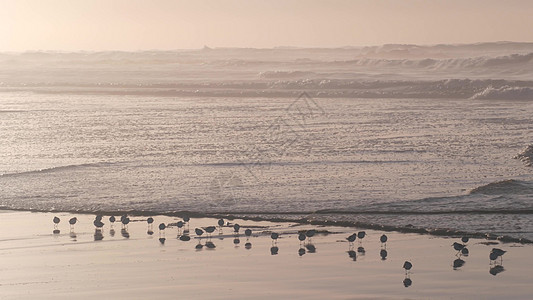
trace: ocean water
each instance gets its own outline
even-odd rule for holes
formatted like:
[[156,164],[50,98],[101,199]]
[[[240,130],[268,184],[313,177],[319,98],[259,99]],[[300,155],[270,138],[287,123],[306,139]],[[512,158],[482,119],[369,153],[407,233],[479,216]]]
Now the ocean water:
[[369,49],[284,49],[270,50],[236,49],[135,53],[33,53],[0,54],[0,206],[5,209],[158,214],[225,214],[253,217],[343,221],[368,226],[384,225],[393,228],[445,228],[452,232],[486,233],[533,240],[533,82],[531,78],[533,45],[525,44],[495,44],[484,45],[487,55],[479,58],[476,45],[412,48],[408,58],[387,57],[406,47]]

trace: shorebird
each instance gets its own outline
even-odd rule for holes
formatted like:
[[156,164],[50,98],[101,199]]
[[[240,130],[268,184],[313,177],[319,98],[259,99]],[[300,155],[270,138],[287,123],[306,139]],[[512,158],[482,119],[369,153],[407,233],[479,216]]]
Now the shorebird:
[[351,235],[346,238],[347,241],[348,239],[349,244],[350,249],[353,245],[353,244],[357,237],[357,234],[355,233]]
[[359,240],[359,244],[361,245],[364,237],[366,236],[366,232],[365,231],[361,231],[357,233],[357,236]]
[[205,228],[204,228],[208,236],[209,238],[212,232],[213,233],[216,229],[216,227],[214,226],[209,226]]
[[491,261],[495,261],[498,257],[498,255],[496,253],[492,252],[489,253],[489,258]]
[[273,244],[275,241],[277,244],[277,239],[279,238],[279,234],[275,232],[274,232],[272,233],[271,234],[271,239],[273,240]]
[[236,224],[232,227],[234,228],[234,232],[237,233],[238,233],[240,229],[240,225],[238,224]]
[[461,238],[461,240],[464,244],[468,243],[469,239],[469,238],[465,236]]
[[154,219],[151,217],[150,216],[147,220],[148,225],[147,226],[147,234],[149,235],[153,235],[154,231],[153,233],[153,225]]
[[129,223],[130,222],[130,218],[128,217],[126,216],[128,215],[123,215],[121,218],[121,223],[123,224],[122,228],[123,226],[123,229],[125,229]]
[[461,250],[461,254],[465,256],[465,257],[469,255],[469,250],[465,247]]
[[60,232],[59,228],[58,230],[58,225],[60,221],[60,217],[59,219],[56,215],[53,219],[54,224],[54,228],[53,233],[55,234],[59,234]]
[[96,215],[95,220],[101,221],[103,219],[103,215]]
[[250,229],[246,229],[245,231],[245,235],[248,239],[252,234],[252,230]]
[[362,239],[366,236],[366,232],[365,231],[361,231],[357,233],[357,237],[359,238],[360,242],[362,242]]
[[465,247],[465,245],[455,242],[451,245],[453,246],[455,250],[460,251]]
[[299,248],[298,253],[299,256],[303,256],[306,252],[305,248]]
[[183,219],[184,223],[187,225],[187,229],[183,231],[185,232],[183,233],[188,233],[190,228],[189,229],[189,225],[190,217],[188,216],[184,216]]
[[176,224],[178,228],[178,235],[177,233],[178,239],[181,235],[181,229],[183,228],[184,224],[184,222],[182,221],[178,221]]
[[406,274],[411,270],[412,266],[413,266],[411,262],[407,261],[405,261],[403,265],[403,267],[406,271]]
[[357,257],[357,255],[355,251],[354,250],[351,250],[347,251],[347,252],[350,258],[354,261],[356,261]]
[[386,244],[388,239],[386,235],[382,234],[384,235],[381,235],[379,238],[380,243],[381,241],[381,247],[385,246],[386,248],[387,244]]
[[183,221],[179,221],[178,220],[177,225],[178,228],[182,228],[184,226],[184,222]]
[[491,261],[495,261],[499,256],[501,260],[500,265],[503,261],[503,256],[507,251],[497,248],[493,248],[490,253],[489,256],[489,257]]
[[160,231],[161,231],[165,230],[166,226],[165,223],[160,223],[159,227],[158,227]]
[[270,248],[271,254],[272,255],[277,255],[279,251],[279,248],[277,246],[273,246]]
[[102,219],[97,219],[99,218],[95,219],[93,223],[97,229],[101,229],[104,225],[104,223],[100,220]]
[[110,222],[113,223],[117,220],[116,219],[115,216],[110,216],[109,219]]
[[311,238],[316,234],[316,230],[312,229],[307,231],[306,230],[305,234],[308,239],[309,237],[309,242],[311,242]]
[[73,230],[73,226],[76,224],[77,220],[77,219],[78,218],[74,217],[69,220],[70,228],[72,230]]
[[201,237],[202,236],[204,232],[203,230],[199,228],[195,228],[195,232],[197,236]]
[[304,235],[303,231],[302,233],[299,233],[298,238],[300,242],[300,243],[304,242],[307,237],[305,233]]
[[493,248],[491,251],[491,252],[496,254],[499,258],[499,256],[503,256],[507,251],[497,248]]
[[151,228],[154,221],[155,220],[151,217],[149,217],[148,219],[147,217],[148,228]]
[[385,244],[387,242],[388,238],[384,233],[380,238],[380,242],[383,244]]
[[196,249],[199,250],[203,248],[203,245],[201,243],[201,236],[202,236],[204,232],[203,230],[199,228],[195,228],[195,232],[198,237],[199,237],[198,242],[197,246],[196,244]]
[[223,234],[223,230],[222,229],[224,225],[224,223],[225,223],[223,219],[219,219],[217,223],[218,224],[219,232],[220,235]]

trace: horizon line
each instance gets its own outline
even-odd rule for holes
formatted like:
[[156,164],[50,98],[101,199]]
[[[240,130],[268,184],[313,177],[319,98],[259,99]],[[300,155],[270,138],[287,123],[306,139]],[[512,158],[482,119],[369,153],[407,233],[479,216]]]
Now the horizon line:
[[126,50],[122,49],[92,50],[86,50],[82,49],[74,50],[48,49],[30,49],[13,51],[15,50],[0,50],[0,53],[4,54],[15,53],[87,53],[110,52],[164,52],[187,51],[220,50],[242,49],[257,50],[292,50],[319,49],[324,50],[347,49],[360,49],[395,45],[400,46],[414,46],[425,47],[448,46],[461,46],[472,45],[495,44],[533,44],[533,41],[510,41],[502,40],[500,41],[482,41],[467,43],[443,43],[427,44],[405,43],[389,43],[369,45],[363,45],[357,46],[353,45],[325,47],[292,46],[284,45],[269,47],[247,47],[229,46],[213,47],[206,45],[200,48],[178,48],[168,49],[156,48],[148,49]]

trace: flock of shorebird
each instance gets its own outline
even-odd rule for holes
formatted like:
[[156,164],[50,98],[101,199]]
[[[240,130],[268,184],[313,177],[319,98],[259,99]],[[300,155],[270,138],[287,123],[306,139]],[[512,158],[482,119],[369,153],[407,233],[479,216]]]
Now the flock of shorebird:
[[[232,227],[234,234],[234,244],[240,244],[239,234],[241,227],[239,224],[231,224],[223,219],[219,219],[216,226],[209,226],[194,229],[198,243],[195,247],[198,251],[204,247],[211,249],[216,248],[215,244],[211,240],[212,234],[218,229],[219,235],[223,234],[223,227]],[[160,223],[158,227],[159,231],[159,240],[163,245],[165,242],[165,228],[172,226],[176,226],[178,230],[177,238],[182,241],[188,241],[191,239],[189,227],[190,218],[186,216],[182,220],[171,224]],[[301,256],[308,252],[311,253],[316,253],[316,248],[312,243],[311,239],[318,232],[314,229],[298,231],[298,239],[300,242],[300,247],[297,253]],[[503,265],[503,256],[507,251],[497,248],[493,248],[489,254],[490,264],[489,274],[496,275],[504,271]],[[455,270],[463,266],[466,262],[460,258],[469,256],[467,245],[469,237],[461,237],[461,243],[455,242],[451,245],[457,252],[456,254],[457,258],[453,263],[453,269]],[[351,259],[356,260],[357,254],[354,249],[354,244],[357,239],[360,244],[356,251],[364,255],[365,250],[362,246],[362,242],[366,235],[366,231],[361,231],[346,237],[349,247],[348,254]],[[97,215],[93,222],[95,229],[95,240],[103,240],[102,229],[104,225],[102,215]],[[405,272],[404,286],[408,287],[412,285],[412,281],[410,276],[413,265],[410,261],[405,261],[403,265]],[[386,248],[386,244],[388,240],[388,236],[384,234],[380,236],[381,248],[380,255],[382,260],[386,260],[388,254]],[[270,250],[272,255],[278,254],[279,250],[277,246],[277,241],[280,236],[278,232],[271,232],[272,246]],[[123,215],[120,219],[122,226],[122,236],[129,237],[127,230],[131,220],[127,215]],[[252,235],[252,230],[249,228],[244,231],[246,238],[245,248],[250,249],[252,245],[249,239]],[[154,219],[149,216],[146,220],[148,227],[148,234],[152,236]],[[54,228],[54,234],[60,234],[58,227],[61,220],[57,216],[53,218]],[[69,219],[71,235],[73,233],[74,225],[79,221],[75,216]],[[112,216],[108,218],[111,224],[111,228],[110,232],[114,233],[113,225],[116,221],[116,217]],[[205,232],[207,241],[201,245],[201,239]]]

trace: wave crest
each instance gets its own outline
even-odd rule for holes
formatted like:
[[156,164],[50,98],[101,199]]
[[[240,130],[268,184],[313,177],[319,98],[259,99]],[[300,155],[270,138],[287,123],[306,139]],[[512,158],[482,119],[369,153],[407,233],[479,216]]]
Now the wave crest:
[[13,173],[8,173],[0,174],[0,178],[15,177],[30,175],[50,173],[82,168],[99,167],[109,166],[115,163],[110,163],[102,162],[100,163],[95,163],[77,164],[61,166],[41,169],[37,170],[26,171]]
[[522,181],[511,179],[505,180],[491,183],[481,186],[475,188],[471,190],[469,194],[499,195],[506,194],[524,195],[529,194],[533,194],[533,188],[532,184]]
[[525,165],[530,167],[533,166],[533,144],[532,144],[530,145],[529,145],[514,157],[514,159],[518,159],[527,164]]
[[513,87],[506,85],[499,88],[495,88],[491,85],[481,92],[475,94],[471,99],[499,99],[506,100],[504,99],[521,100],[529,100],[533,99],[533,89],[528,87]]

